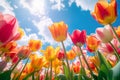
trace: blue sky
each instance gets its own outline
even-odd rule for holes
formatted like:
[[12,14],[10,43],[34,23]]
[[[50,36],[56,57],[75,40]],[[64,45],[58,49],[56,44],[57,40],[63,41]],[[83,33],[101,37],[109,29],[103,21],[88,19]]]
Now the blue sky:
[[[99,0],[0,0],[0,12],[1,12],[14,15],[18,20],[19,21],[19,25],[23,28],[25,32],[25,36],[19,41],[18,42],[19,44],[26,45],[28,40],[32,38],[35,39],[40,39],[43,43],[44,46],[48,45],[52,45],[54,46],[58,44],[59,45],[61,44],[56,43],[52,38],[50,33],[48,29],[48,26],[55,22],[63,21],[67,24],[68,24],[69,29],[68,27],[69,34],[70,32],[71,34],[74,29],[86,30],[88,35],[92,33],[95,33],[95,29],[98,27],[103,27],[103,26],[93,19],[93,17],[89,14],[93,11],[95,3]],[[113,25],[116,26],[120,25],[120,0],[117,0],[118,6],[118,17],[116,21]],[[69,36],[65,42],[66,47],[70,47],[72,43]]]

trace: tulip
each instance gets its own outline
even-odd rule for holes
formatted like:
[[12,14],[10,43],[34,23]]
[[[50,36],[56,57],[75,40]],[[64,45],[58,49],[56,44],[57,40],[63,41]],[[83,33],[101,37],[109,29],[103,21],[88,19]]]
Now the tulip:
[[31,66],[36,70],[41,70],[41,69],[43,66],[45,61],[44,60],[42,56],[39,56],[35,54],[31,54],[30,57],[31,62]]
[[85,44],[86,40],[86,31],[84,30],[82,31],[78,30],[74,30],[72,34],[71,36],[70,34],[71,39],[74,44],[75,45],[80,46],[84,44]]
[[110,27],[108,26],[110,25],[107,25],[103,28],[98,28],[96,29],[96,33],[98,37],[103,43],[107,43],[111,41],[113,38],[113,33]]
[[20,58],[27,58],[31,52],[30,48],[27,46],[23,46],[19,48],[18,55]]
[[80,62],[78,60],[77,62],[72,64],[73,69],[74,73],[79,74],[80,70]]
[[14,41],[12,41],[0,47],[0,51],[5,52],[9,52],[13,50],[17,47],[17,43]]
[[57,57],[59,60],[63,60],[65,57],[64,51],[62,50],[61,49],[57,55]]
[[42,42],[39,40],[35,40],[31,39],[28,44],[29,44],[29,46],[31,50],[32,51],[36,51],[40,49],[42,45]]
[[41,50],[41,51],[44,55],[46,60],[51,61],[55,60],[58,53],[59,53],[60,47],[58,47],[55,49],[51,46],[49,46],[45,49],[47,50]]
[[117,27],[116,32],[119,38],[120,38],[120,26],[118,26],[118,29]]
[[13,40],[14,40],[15,36],[17,35],[18,23],[15,17],[11,15],[7,14],[1,14],[0,12],[0,45],[4,45],[9,42]]
[[105,0],[100,0],[102,1],[98,1],[95,6],[94,11],[93,13],[92,11],[92,16],[101,24],[105,25],[108,24],[112,24],[114,21],[115,23],[115,21],[117,17],[117,5],[116,0],[111,0],[111,2],[109,3]]
[[67,33],[68,27],[62,20],[61,22],[55,23],[48,27],[52,35],[52,37],[53,37],[55,41],[60,42],[64,41],[67,37]]
[[100,48],[101,51],[108,54],[113,53],[114,53],[114,50],[112,46],[108,43],[104,44],[102,44]]
[[68,60],[72,60],[75,59],[76,55],[76,54],[73,50],[69,50],[67,53],[67,56]]
[[97,50],[100,43],[100,41],[94,36],[88,36],[86,42],[87,47],[88,51],[92,52],[96,52],[96,50]]

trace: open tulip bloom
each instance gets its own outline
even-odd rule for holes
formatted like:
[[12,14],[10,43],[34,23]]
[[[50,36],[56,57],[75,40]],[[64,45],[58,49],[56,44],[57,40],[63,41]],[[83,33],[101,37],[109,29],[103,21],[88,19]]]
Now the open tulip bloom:
[[[57,42],[56,45],[53,46],[49,44],[46,45],[43,40],[45,39],[41,38],[43,39],[32,39],[28,40],[27,44],[23,45],[18,43],[17,41],[19,40],[23,40],[24,38],[24,29],[20,28],[18,23],[17,18],[12,15],[8,14],[4,14],[0,12],[0,80],[120,80],[120,26],[118,27],[113,27],[112,24],[113,22],[114,24],[119,14],[117,14],[117,1],[115,0],[109,0],[109,2],[106,0],[98,0],[98,1],[95,5],[94,10],[91,15],[98,21],[98,23],[102,24],[104,26],[98,27],[97,26],[95,33],[93,34],[87,35],[87,31],[78,29],[74,30],[71,34],[68,30],[69,26],[63,21],[57,22],[53,22],[53,24],[48,26],[48,29],[54,41]],[[72,43],[68,49],[64,43],[66,40],[68,36],[66,35],[69,33],[71,43]]]

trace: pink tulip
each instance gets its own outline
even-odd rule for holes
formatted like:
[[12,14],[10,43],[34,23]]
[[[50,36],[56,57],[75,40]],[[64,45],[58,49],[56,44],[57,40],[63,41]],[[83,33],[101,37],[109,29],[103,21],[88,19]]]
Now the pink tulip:
[[16,18],[13,16],[8,14],[4,14],[0,13],[0,44],[4,45],[5,44],[13,40],[17,34],[18,26],[18,24]]
[[113,38],[113,33],[109,25],[107,25],[103,28],[98,28],[96,29],[96,33],[99,39],[104,43],[106,43],[112,40]]
[[86,40],[86,31],[84,30],[82,31],[78,30],[74,30],[72,34],[71,36],[70,34],[71,39],[74,44],[75,45],[80,46],[84,44],[85,44]]
[[108,43],[105,43],[101,45],[100,49],[102,52],[110,54],[110,53],[114,53],[114,50],[112,46]]

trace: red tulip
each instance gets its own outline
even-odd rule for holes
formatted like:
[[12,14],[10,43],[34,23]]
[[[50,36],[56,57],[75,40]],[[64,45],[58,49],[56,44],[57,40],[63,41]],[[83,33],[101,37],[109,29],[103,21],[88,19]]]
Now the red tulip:
[[74,44],[75,45],[80,46],[84,44],[85,44],[86,40],[86,31],[84,30],[82,31],[78,30],[74,30],[72,34],[71,36],[70,34],[71,39]]
[[16,18],[13,16],[8,14],[4,14],[0,13],[0,44],[4,45],[5,44],[13,40],[17,34],[18,24]]
[[65,57],[64,51],[62,50],[61,49],[57,55],[57,57],[59,60],[63,60]]

